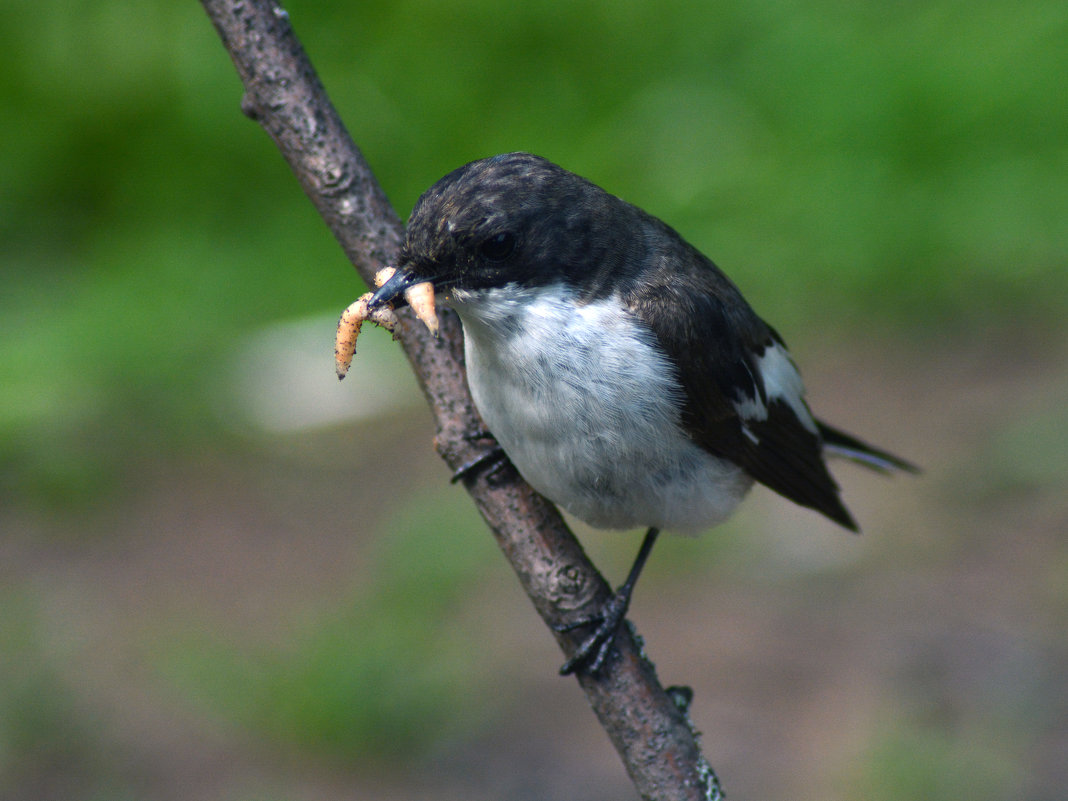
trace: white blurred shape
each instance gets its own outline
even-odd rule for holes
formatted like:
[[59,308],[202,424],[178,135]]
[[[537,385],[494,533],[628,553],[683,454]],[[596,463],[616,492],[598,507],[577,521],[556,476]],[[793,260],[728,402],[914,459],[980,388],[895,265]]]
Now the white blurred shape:
[[423,400],[407,361],[389,333],[369,324],[364,326],[350,373],[344,381],[337,380],[333,353],[337,314],[272,324],[240,340],[226,361],[219,383],[220,414],[235,427],[282,433],[332,426],[348,422],[369,419],[417,407]]

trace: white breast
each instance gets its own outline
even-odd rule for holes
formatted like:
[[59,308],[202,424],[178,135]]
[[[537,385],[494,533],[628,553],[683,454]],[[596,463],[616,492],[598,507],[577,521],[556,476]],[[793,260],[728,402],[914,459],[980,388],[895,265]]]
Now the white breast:
[[469,387],[482,416],[524,478],[541,493],[590,525],[608,528],[656,527],[691,532],[719,523],[731,513],[753,481],[732,463],[713,457],[695,445],[678,425],[678,387],[671,364],[653,348],[651,333],[613,299],[580,305],[565,286],[525,289],[513,286],[478,292],[456,292],[452,302],[463,322]]

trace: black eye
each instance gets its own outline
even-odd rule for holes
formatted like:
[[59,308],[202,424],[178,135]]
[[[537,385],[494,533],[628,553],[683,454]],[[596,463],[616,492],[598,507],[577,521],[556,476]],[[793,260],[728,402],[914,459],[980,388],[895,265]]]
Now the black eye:
[[492,261],[501,261],[510,256],[514,249],[516,242],[516,238],[514,234],[506,231],[494,235],[484,241],[480,247],[480,252],[483,257]]

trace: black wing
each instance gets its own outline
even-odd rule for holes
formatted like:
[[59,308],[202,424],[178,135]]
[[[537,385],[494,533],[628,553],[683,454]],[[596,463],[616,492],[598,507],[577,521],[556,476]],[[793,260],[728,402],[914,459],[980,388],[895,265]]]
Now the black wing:
[[854,532],[858,526],[840,500],[839,489],[824,464],[822,433],[804,403],[800,379],[779,336],[751,310],[739,291],[713,263],[668,229],[676,238],[668,244],[658,237],[663,249],[653,254],[657,267],[631,286],[623,298],[632,312],[649,327],[677,369],[686,398],[681,424],[697,444],[712,454],[733,461],[761,483],[802,506],[812,508]]

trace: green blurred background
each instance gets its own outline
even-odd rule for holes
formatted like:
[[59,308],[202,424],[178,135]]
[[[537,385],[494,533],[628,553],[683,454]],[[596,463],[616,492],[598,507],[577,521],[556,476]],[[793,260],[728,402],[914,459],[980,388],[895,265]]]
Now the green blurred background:
[[[1068,782],[1068,336],[1068,6],[1061,0],[876,4],[744,2],[422,3],[291,2],[287,8],[336,105],[403,218],[421,191],[458,164],[498,152],[526,149],[547,156],[667,220],[720,264],[794,347],[818,413],[923,463],[924,478],[889,482],[838,471],[865,536],[853,540],[764,492],[715,536],[664,543],[638,593],[634,615],[665,680],[695,687],[695,721],[732,798],[1060,799]],[[467,502],[432,454],[430,420],[389,337],[370,333],[345,385],[331,375],[333,323],[362,287],[266,136],[239,113],[240,82],[197,2],[0,2],[0,566],[0,797],[26,799],[525,798],[595,801],[634,795],[574,683],[554,678],[559,656]],[[636,538],[579,532],[609,576],[625,572]]]

